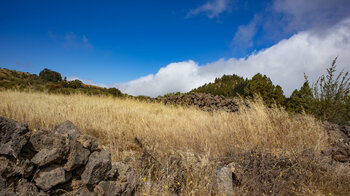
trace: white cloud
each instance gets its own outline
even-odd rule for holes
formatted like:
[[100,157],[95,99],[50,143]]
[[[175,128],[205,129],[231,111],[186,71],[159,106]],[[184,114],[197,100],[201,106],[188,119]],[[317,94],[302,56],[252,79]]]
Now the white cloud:
[[177,91],[186,92],[205,83],[213,81],[216,77],[220,77],[224,74],[235,74],[246,77],[250,77],[259,72],[268,75],[274,83],[282,86],[288,96],[295,88],[299,88],[304,81],[303,76],[304,71],[309,76],[311,81],[316,79],[330,64],[333,59],[338,55],[338,69],[349,69],[350,55],[350,19],[346,19],[325,31],[321,34],[311,30],[297,33],[288,39],[282,40],[273,46],[264,50],[252,54],[246,58],[236,59],[237,58],[221,59],[215,62],[200,66],[193,61],[189,61],[172,63],[160,69],[156,74],[152,74],[126,83],[116,84],[115,86],[124,92],[133,95],[142,95],[155,96]]
[[209,1],[207,2],[203,5],[195,9],[190,11],[187,16],[197,15],[201,13],[204,13],[210,18],[218,17],[221,13],[226,11],[228,10],[229,0],[212,0],[214,1]]

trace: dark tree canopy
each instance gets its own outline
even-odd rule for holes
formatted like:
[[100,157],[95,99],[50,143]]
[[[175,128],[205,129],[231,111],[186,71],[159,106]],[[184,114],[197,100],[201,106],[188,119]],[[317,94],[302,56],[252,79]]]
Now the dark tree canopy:
[[118,97],[123,95],[119,89],[115,88],[110,88],[109,87],[108,92],[114,96],[118,96]]
[[282,88],[278,85],[274,86],[270,78],[265,75],[259,73],[255,75],[254,75],[247,85],[244,89],[244,96],[247,97],[251,97],[251,98],[257,95],[261,96],[261,97],[265,103],[269,106],[273,105],[275,103],[280,106],[284,104],[285,100],[285,97],[284,97]]
[[311,87],[310,89],[309,82],[307,81],[305,81],[303,85],[300,89],[301,90],[294,90],[292,94],[288,100],[286,109],[288,110],[286,111],[300,113],[304,112],[309,112],[310,110],[310,105],[313,97]]
[[39,77],[44,80],[51,82],[57,82],[62,80],[61,74],[59,73],[46,68],[40,72]]
[[239,95],[243,95],[243,90],[247,83],[247,80],[234,74],[232,75],[224,75],[220,78],[216,78],[214,83],[212,83],[206,84],[190,91],[191,92],[209,93],[215,95],[222,95],[226,97],[235,97]]

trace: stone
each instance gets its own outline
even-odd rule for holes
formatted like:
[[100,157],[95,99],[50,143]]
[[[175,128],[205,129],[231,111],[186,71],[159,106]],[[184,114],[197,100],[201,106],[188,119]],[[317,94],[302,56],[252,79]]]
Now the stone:
[[6,179],[4,178],[0,175],[0,190],[4,190],[6,187]]
[[216,182],[218,193],[218,195],[233,195],[234,190],[233,189],[233,185],[232,178],[233,180],[233,175],[232,171],[230,167],[223,167],[216,169],[216,173],[215,171],[216,177]]
[[115,180],[117,179],[119,175],[118,170],[118,163],[114,162],[115,163],[112,163],[111,169],[107,172],[106,176],[106,180]]
[[84,171],[81,176],[82,179],[84,184],[93,185],[91,184],[96,184],[103,180],[106,176],[106,174],[111,168],[111,156],[110,152],[105,150],[100,150],[102,151],[97,151],[93,152],[90,156],[87,164]]
[[0,154],[5,155],[9,155],[14,157],[17,158],[24,145],[27,143],[28,139],[27,133],[29,132],[28,126],[26,124],[22,124],[11,119],[8,119],[0,116]]
[[68,155],[66,164],[64,165],[64,169],[68,171],[74,170],[74,169],[86,164],[88,160],[90,153],[90,151],[89,150],[84,148],[81,144],[75,141],[71,144],[69,153]]
[[96,151],[98,149],[98,145],[97,140],[95,137],[85,134],[81,135],[80,136],[80,137],[76,140],[84,146],[82,147],[89,149],[92,153],[92,151]]
[[81,132],[79,130],[71,121],[68,120],[54,127],[52,131],[53,132],[60,135],[64,135],[66,134],[70,136],[73,140],[76,140],[81,134]]
[[58,165],[49,165],[41,170],[35,177],[34,180],[37,186],[41,188],[42,190],[46,191],[50,189],[56,185],[61,184],[66,182],[71,178],[70,173],[65,172],[64,168]]
[[138,185],[138,181],[139,177],[136,172],[131,166],[121,162],[119,162],[114,163],[114,164],[117,169],[119,175],[118,176],[117,180],[119,188],[121,189],[122,195],[133,195],[133,192],[134,194],[136,190]]
[[78,196],[97,196],[98,194],[94,192],[89,190],[86,186],[84,186],[82,187],[77,190],[73,191],[73,194],[71,195]]
[[13,196],[11,195],[15,196],[16,195],[15,190],[15,186],[17,179],[14,178],[6,179],[0,176],[0,195],[3,196]]
[[95,192],[96,192],[98,196],[130,196],[135,194],[135,192],[126,192],[127,190],[127,182],[111,181],[102,181],[97,185],[95,186],[94,191]]
[[32,174],[34,166],[33,165],[29,160],[17,159],[17,160],[11,157],[8,157],[0,156],[0,176],[6,177],[7,178],[18,175],[22,175],[22,177],[26,178],[30,176]]
[[41,166],[43,166],[47,164],[59,162],[64,160],[65,159],[70,148],[70,145],[69,138],[64,136],[59,136],[52,134],[49,132],[41,131],[37,131],[39,132],[33,133],[29,141],[31,145],[35,151],[38,151],[31,160],[34,164]]
[[34,183],[28,182],[24,179],[20,179],[17,184],[16,189],[16,194],[19,195],[38,196],[37,195],[39,194],[39,190],[38,189],[35,185]]

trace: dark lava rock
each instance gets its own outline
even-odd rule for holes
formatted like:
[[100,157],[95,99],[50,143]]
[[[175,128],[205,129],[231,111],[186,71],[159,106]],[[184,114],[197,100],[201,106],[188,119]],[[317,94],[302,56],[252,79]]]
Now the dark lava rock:
[[70,173],[67,173],[64,169],[64,168],[58,165],[49,165],[41,170],[35,177],[34,180],[37,186],[41,188],[42,190],[46,191],[50,189],[56,185],[64,183],[68,181],[71,177]]
[[81,134],[81,133],[77,127],[70,121],[66,120],[68,121],[66,121],[62,123],[57,126],[54,127],[52,131],[53,132],[60,135],[64,135],[66,134],[70,136],[73,140],[76,140]]
[[35,164],[41,166],[51,163],[54,163],[59,162],[65,159],[69,150],[70,146],[69,145],[69,139],[68,137],[51,134],[50,132],[44,131],[39,131],[31,135],[30,142],[30,143],[34,150],[38,152],[32,159],[31,161]]
[[88,185],[92,184],[96,184],[105,179],[107,173],[111,168],[111,153],[105,150],[101,150],[103,151],[97,151],[93,152],[90,156],[87,164],[84,171],[81,176],[82,179],[84,184],[88,184]]
[[11,119],[8,119],[0,116],[0,154],[5,155],[9,155],[14,157],[17,158],[24,145],[26,144],[28,140],[28,136],[26,134],[29,132],[28,127],[26,124],[22,124]]
[[88,149],[92,152],[97,150],[98,148],[98,143],[96,138],[92,136],[85,134],[81,135],[80,136],[77,140],[77,142],[78,142],[83,145],[84,148]]
[[64,169],[67,169],[65,170],[70,171],[81,166],[86,164],[88,160],[90,153],[90,151],[82,146],[79,142],[74,141],[74,142],[71,143],[70,151],[68,155],[66,164],[64,165]]

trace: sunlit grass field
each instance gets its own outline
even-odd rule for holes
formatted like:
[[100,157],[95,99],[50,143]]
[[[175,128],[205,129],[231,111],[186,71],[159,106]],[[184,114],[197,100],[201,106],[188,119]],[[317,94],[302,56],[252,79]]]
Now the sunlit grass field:
[[[243,160],[244,154],[260,157],[260,162],[265,163],[261,155],[268,155],[277,160],[290,159],[293,165],[298,185],[294,186],[290,178],[282,178],[277,182],[258,182],[252,178],[244,180],[241,186],[235,189],[237,195],[247,194],[251,195],[260,194],[278,194],[291,193],[312,195],[334,193],[345,193],[347,184],[334,187],[342,179],[349,180],[349,168],[332,173],[320,174],[320,152],[328,147],[328,140],[327,135],[320,122],[308,115],[291,116],[283,110],[278,108],[267,108],[260,101],[250,102],[248,108],[241,104],[240,112],[232,113],[217,111],[210,113],[193,108],[177,106],[166,106],[160,103],[150,103],[129,99],[80,95],[59,95],[29,92],[0,91],[0,115],[28,124],[30,128],[39,128],[49,130],[54,126],[67,120],[71,121],[83,132],[88,133],[98,138],[102,147],[111,149],[113,161],[121,161],[127,159],[139,171],[141,184],[139,194],[158,195],[167,194],[174,191],[186,195],[210,195],[216,192],[213,180],[213,170],[219,166],[235,160]],[[262,175],[263,171],[253,168],[253,174],[248,175]],[[310,152],[315,156],[304,156],[305,152]]]

